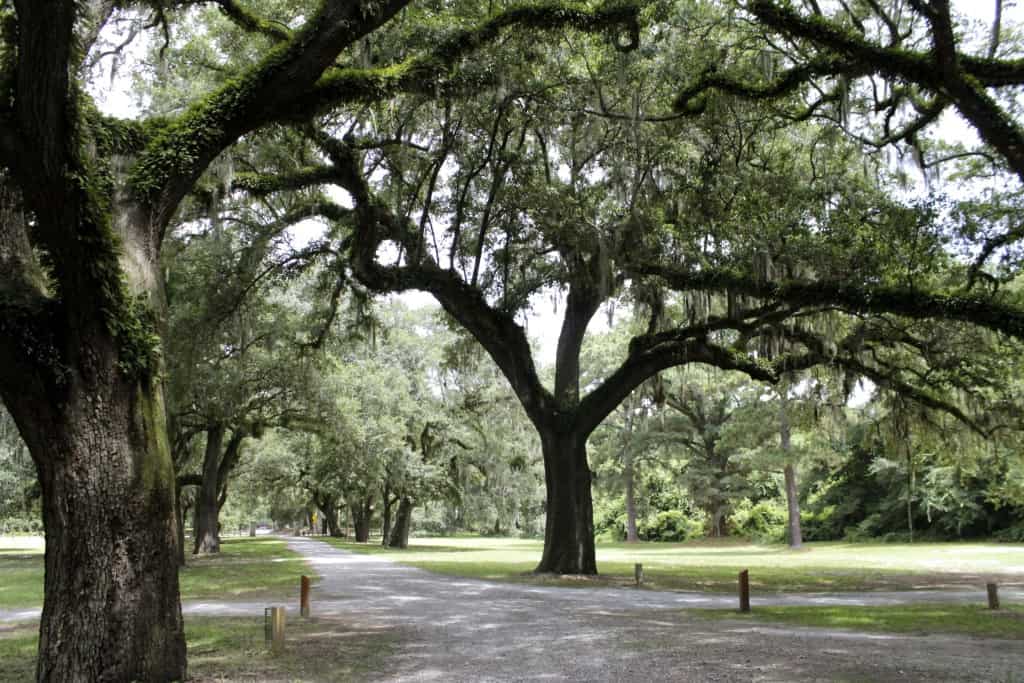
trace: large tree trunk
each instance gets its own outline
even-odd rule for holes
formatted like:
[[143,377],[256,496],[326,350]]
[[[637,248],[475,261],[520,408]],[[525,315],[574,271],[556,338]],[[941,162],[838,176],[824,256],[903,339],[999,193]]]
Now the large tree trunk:
[[412,499],[404,495],[400,500],[396,515],[395,523],[388,541],[388,547],[406,549],[408,544],[413,506]]
[[220,548],[219,527],[219,497],[220,483],[218,473],[220,468],[225,428],[220,425],[208,428],[202,475],[202,481],[196,501],[194,554],[210,554],[219,553]]
[[544,552],[535,573],[579,574],[597,574],[594,540],[591,488],[591,475],[586,457],[585,437],[552,429],[546,429],[540,434],[545,465],[546,499],[546,520]]
[[[168,681],[185,679],[185,647],[178,589],[178,533],[175,511],[175,479],[166,439],[162,390],[156,382],[128,381],[113,363],[104,368],[72,377],[58,405],[38,405],[4,396],[36,463],[43,494],[43,518],[46,536],[45,571],[45,598],[41,622],[37,676],[39,681]],[[84,351],[89,363],[101,364],[103,341]]]
[[788,412],[788,385],[784,385],[780,391],[780,446],[786,460],[784,467],[785,488],[788,514],[787,521],[787,541],[790,548],[800,548],[802,544],[802,533],[800,517],[800,508],[798,488],[795,465],[790,458],[791,444],[791,433]]

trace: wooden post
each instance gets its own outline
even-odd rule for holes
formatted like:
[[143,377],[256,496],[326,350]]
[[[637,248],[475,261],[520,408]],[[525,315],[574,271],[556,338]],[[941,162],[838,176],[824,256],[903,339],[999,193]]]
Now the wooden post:
[[998,594],[998,585],[995,583],[988,583],[987,586],[988,608],[992,610],[998,610],[1000,606]]
[[265,641],[270,647],[272,654],[280,654],[284,651],[285,631],[285,607],[269,607],[265,609]]
[[750,612],[750,601],[749,578],[749,574],[748,570],[744,570],[739,573],[739,608],[741,612]]
[[300,616],[307,618],[310,616],[310,607],[309,603],[310,589],[310,581],[308,577],[303,575],[300,582]]
[[642,584],[644,579],[643,574],[643,567],[641,563],[636,563],[634,569],[635,584],[638,588]]

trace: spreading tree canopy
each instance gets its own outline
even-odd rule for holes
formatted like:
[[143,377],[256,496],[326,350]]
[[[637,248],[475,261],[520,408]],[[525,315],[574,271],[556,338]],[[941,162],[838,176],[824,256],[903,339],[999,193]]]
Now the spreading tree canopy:
[[[695,2],[589,5],[372,2],[0,0],[0,396],[28,446],[41,482],[47,546],[39,680],[172,680],[186,677],[175,555],[174,475],[165,422],[160,335],[166,316],[161,252],[169,229],[198,206],[216,214],[215,197],[233,193],[271,202],[290,194],[280,225],[316,217],[328,228],[294,256],[333,274],[323,298],[333,304],[353,279],[375,293],[423,289],[482,344],[507,379],[542,440],[548,511],[541,571],[595,573],[588,437],[630,392],[665,368],[699,361],[768,381],[822,363],[886,384],[921,403],[953,413],[980,432],[991,429],[971,404],[997,395],[995,383],[965,397],[956,391],[983,373],[974,359],[944,352],[948,340],[1007,348],[1024,337],[1024,318],[1012,258],[992,286],[975,287],[990,255],[1007,253],[1023,233],[1010,211],[961,219],[933,197],[913,202],[892,191],[894,173],[865,154],[863,142],[813,115],[833,102],[841,125],[851,112],[875,108],[910,115],[918,129],[952,106],[976,128],[997,168],[1022,176],[1021,132],[1003,92],[1020,84],[1018,48],[997,37],[982,45],[956,28],[946,0],[914,1],[903,15],[873,1],[828,16],[811,0],[806,10],[767,0],[733,5]],[[221,47],[195,53],[188,70],[205,74],[158,115],[127,121],[99,113],[87,89],[107,25],[140,16],[175,58],[174,31],[216,10],[223,19]],[[642,310],[647,322],[609,374],[581,387],[580,351],[589,324],[602,306],[622,300]],[[555,294],[563,312],[553,386],[540,380],[521,321],[524,310]],[[854,82],[874,77],[890,85],[875,105]],[[290,140],[292,154],[260,153],[259,137]],[[952,241],[979,257],[973,267],[954,256]],[[232,160],[233,173],[210,172],[217,160]],[[166,61],[155,71],[169,78],[180,63]],[[883,138],[909,139],[914,133],[883,129]]]

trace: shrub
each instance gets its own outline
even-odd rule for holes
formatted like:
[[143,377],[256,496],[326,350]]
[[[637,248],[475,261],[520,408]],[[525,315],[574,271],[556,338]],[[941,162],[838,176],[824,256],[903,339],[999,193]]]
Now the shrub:
[[656,513],[654,517],[643,520],[639,526],[638,533],[642,539],[654,541],[679,542],[702,536],[704,531],[704,518],[696,518],[689,516],[680,510],[669,510]]
[[765,542],[778,542],[785,541],[787,514],[785,504],[777,500],[764,500],[754,504],[748,499],[744,499],[736,507],[730,518],[730,526],[734,534]]

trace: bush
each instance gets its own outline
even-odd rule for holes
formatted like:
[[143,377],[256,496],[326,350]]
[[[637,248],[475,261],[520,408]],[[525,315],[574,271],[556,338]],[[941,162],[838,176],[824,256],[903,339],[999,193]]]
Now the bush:
[[730,527],[735,535],[743,536],[763,542],[780,542],[785,540],[787,516],[787,510],[785,504],[777,500],[764,500],[754,504],[748,499],[744,499],[736,507],[730,518]]
[[21,534],[39,534],[43,533],[43,527],[41,519],[33,517],[29,518],[21,517],[12,517],[0,521],[0,534],[6,535]]
[[704,531],[704,521],[701,517],[696,519],[687,515],[682,510],[669,510],[657,513],[654,517],[643,520],[639,525],[638,532],[641,538],[652,541],[679,542],[702,536]]
[[993,539],[1001,542],[1024,543],[1024,523],[1021,523],[998,531],[993,534]]
[[602,542],[616,542],[626,540],[626,517],[624,496],[617,497],[600,501],[595,501],[594,518],[595,539]]

